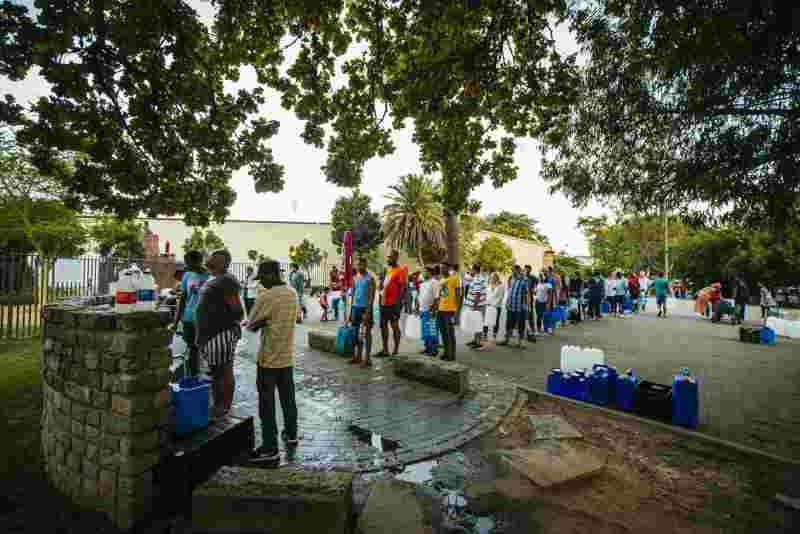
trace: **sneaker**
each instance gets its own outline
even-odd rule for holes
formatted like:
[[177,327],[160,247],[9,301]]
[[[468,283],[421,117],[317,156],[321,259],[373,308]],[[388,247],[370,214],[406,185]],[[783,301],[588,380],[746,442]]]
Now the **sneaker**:
[[251,458],[251,462],[258,463],[272,463],[280,461],[280,454],[278,449],[271,449],[267,450],[262,446],[253,451]]
[[287,430],[283,430],[281,434],[281,438],[286,445],[293,446],[297,445],[299,443],[299,439],[297,436],[291,437],[290,437],[286,431]]

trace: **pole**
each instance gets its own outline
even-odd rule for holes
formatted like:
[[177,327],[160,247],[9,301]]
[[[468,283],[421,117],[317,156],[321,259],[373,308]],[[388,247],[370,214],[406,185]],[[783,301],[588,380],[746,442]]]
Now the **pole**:
[[666,207],[664,210],[664,217],[665,239],[665,269],[666,279],[668,280],[670,279],[669,256],[669,246],[668,221],[668,217]]

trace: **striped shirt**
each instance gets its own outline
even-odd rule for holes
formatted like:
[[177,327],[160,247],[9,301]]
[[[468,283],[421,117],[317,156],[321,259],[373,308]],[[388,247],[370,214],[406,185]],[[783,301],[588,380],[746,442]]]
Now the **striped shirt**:
[[467,305],[475,309],[485,307],[487,302],[487,282],[484,277],[480,275],[474,278],[473,278],[469,286],[469,292],[467,298]]
[[257,296],[249,317],[249,322],[267,321],[261,332],[261,346],[257,358],[258,366],[266,368],[280,368],[293,367],[295,363],[295,326],[297,318],[298,306],[297,294],[294,289],[284,285],[280,285],[268,289],[259,286]]
[[512,278],[508,294],[507,309],[514,312],[522,311],[526,311],[528,307],[529,285],[528,280],[524,277],[520,277],[518,278]]
[[209,366],[216,366],[225,364],[230,362],[234,359],[235,349],[241,337],[241,328],[237,325],[233,327],[220,332],[210,339],[201,347],[200,351],[202,356],[207,362]]

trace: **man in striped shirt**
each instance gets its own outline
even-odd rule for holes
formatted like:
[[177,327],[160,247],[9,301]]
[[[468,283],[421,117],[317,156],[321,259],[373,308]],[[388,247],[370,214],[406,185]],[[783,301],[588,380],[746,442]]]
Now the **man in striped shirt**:
[[513,273],[509,288],[507,303],[507,326],[505,340],[497,345],[507,346],[515,327],[518,331],[519,341],[517,347],[524,348],[525,330],[525,325],[527,318],[530,291],[528,279],[523,274],[519,265],[513,266]]

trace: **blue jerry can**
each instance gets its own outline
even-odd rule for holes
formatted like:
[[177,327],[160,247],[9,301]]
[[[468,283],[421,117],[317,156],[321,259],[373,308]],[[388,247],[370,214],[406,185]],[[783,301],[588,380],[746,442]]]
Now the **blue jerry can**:
[[175,412],[175,433],[179,435],[187,434],[205,428],[209,425],[209,383],[197,377],[189,377],[180,380],[176,383],[170,384],[172,402]]
[[631,371],[625,374],[618,376],[616,382],[615,403],[618,408],[624,411],[631,411],[633,407],[633,401],[637,383],[637,379]]
[[689,374],[688,368],[682,368],[681,374],[674,376],[672,387],[672,397],[673,409],[672,420],[673,424],[690,428],[696,428],[698,423],[699,401],[699,393],[697,380]]
[[562,390],[562,383],[564,379],[563,372],[558,368],[553,368],[550,372],[547,378],[547,392],[552,394],[559,395],[563,395]]

